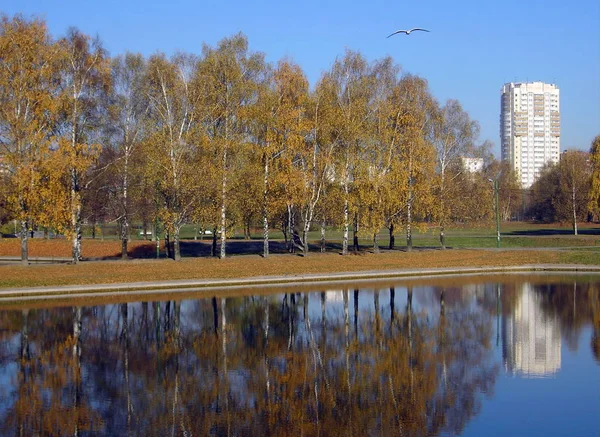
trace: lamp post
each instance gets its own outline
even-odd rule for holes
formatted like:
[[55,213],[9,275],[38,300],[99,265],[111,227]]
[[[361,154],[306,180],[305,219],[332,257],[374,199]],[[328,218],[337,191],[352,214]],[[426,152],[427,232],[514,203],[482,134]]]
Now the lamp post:
[[499,207],[499,199],[498,201],[499,196],[498,191],[499,193],[499,183],[497,179],[493,180],[492,179],[488,179],[489,181],[493,183],[494,192],[495,198],[495,204],[496,224],[497,244],[497,248],[500,248],[500,228]]

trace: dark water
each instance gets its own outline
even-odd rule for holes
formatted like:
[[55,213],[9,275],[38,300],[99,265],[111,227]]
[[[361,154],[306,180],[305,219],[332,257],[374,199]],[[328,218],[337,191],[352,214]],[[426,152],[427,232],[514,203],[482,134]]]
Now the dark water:
[[260,436],[395,436],[600,436],[600,277],[510,276],[503,278],[476,278],[442,282],[438,285],[399,283],[356,288],[351,283],[341,289],[275,293],[178,301],[144,302],[39,309],[17,307],[0,311],[0,436],[68,435],[161,436],[179,435]]

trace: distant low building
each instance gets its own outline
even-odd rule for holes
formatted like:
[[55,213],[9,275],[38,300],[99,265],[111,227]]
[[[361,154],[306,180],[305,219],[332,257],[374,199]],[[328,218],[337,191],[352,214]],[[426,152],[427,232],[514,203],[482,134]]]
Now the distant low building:
[[484,162],[483,158],[479,158],[461,157],[462,163],[464,168],[470,173],[477,173],[482,171],[483,170]]

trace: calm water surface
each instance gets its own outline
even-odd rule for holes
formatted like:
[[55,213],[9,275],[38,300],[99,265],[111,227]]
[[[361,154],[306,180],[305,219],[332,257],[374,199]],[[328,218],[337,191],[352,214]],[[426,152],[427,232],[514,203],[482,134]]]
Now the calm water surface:
[[45,308],[10,307],[0,311],[0,436],[66,435],[157,436],[177,435],[192,436],[366,436],[600,436],[600,277],[510,276],[500,279],[462,279],[460,284],[448,282],[437,285],[399,283],[356,288],[352,283],[338,289],[315,289],[299,292],[285,290],[238,297],[219,297],[188,300],[130,302],[105,305]]

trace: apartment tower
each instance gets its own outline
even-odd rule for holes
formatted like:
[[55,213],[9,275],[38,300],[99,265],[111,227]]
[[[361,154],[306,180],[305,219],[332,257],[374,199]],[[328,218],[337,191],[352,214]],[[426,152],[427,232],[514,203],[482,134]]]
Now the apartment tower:
[[548,162],[558,163],[559,159],[560,139],[560,119],[559,90],[556,85],[539,82],[529,83],[507,83],[502,88],[500,121],[501,153],[502,160],[508,161],[515,172],[523,188],[529,188],[538,177],[541,169]]

